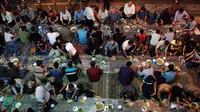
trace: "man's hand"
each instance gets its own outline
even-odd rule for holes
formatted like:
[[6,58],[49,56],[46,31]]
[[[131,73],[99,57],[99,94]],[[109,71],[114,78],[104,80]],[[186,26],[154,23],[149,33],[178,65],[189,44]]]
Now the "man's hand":
[[155,91],[151,96],[155,96],[156,95]]

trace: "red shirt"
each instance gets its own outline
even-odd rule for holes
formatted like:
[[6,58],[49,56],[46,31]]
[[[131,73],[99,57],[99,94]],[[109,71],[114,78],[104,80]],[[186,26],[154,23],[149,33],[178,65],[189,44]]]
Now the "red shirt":
[[146,40],[146,34],[139,34],[137,35],[138,37],[138,44],[142,44],[141,43]]
[[92,68],[88,68],[87,71],[88,76],[90,81],[93,82],[99,81],[101,76],[103,72],[103,70],[99,68],[95,67],[90,67]]

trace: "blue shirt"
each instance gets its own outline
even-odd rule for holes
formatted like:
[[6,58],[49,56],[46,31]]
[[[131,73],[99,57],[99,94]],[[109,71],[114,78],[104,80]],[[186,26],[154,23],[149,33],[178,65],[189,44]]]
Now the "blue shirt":
[[62,70],[58,69],[51,69],[50,71],[49,69],[49,74],[54,77],[56,78],[60,78],[62,74]]
[[87,42],[87,31],[85,30],[79,30],[78,33],[78,39],[80,44],[86,44]]
[[162,76],[165,77],[166,81],[166,83],[170,83],[175,79],[176,73],[177,72],[170,71],[162,73]]
[[114,45],[111,45],[111,42],[108,42],[105,47],[105,49],[104,47],[105,51],[109,50],[113,50],[116,49],[117,51],[118,53],[119,51],[118,43],[116,41]]
[[135,74],[135,73],[132,68],[122,66],[119,71],[119,80],[122,85],[125,85],[130,84],[133,79],[133,77]]
[[146,15],[147,17],[148,15],[148,11],[146,10],[143,12],[142,13],[140,9],[138,12],[138,17],[139,19],[144,21]]
[[154,77],[154,72],[153,68],[146,68],[148,69],[144,69],[142,72],[138,72],[138,75],[144,78],[143,79],[147,78],[149,75],[150,75]]
[[80,12],[76,11],[75,10],[74,16],[74,20],[80,21],[85,19],[84,18],[83,11],[81,10]]

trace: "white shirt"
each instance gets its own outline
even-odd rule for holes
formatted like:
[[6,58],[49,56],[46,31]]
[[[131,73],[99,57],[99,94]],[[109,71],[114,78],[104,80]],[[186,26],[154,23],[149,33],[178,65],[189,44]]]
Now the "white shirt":
[[174,38],[174,33],[173,32],[169,33],[171,32],[165,34],[166,40],[168,40],[170,43]]
[[105,19],[108,15],[108,11],[106,9],[104,12],[100,9],[98,13],[98,18],[101,20]]
[[77,51],[76,50],[72,44],[68,42],[69,43],[66,43],[65,49],[69,52],[73,53],[71,54],[74,55],[75,55]]
[[133,3],[131,7],[128,6],[128,3],[126,3],[124,7],[124,12],[126,15],[130,14],[134,15],[132,14],[135,14],[135,5]]
[[5,42],[9,42],[12,41],[12,37],[14,37],[12,34],[5,32],[4,35]]
[[176,11],[174,19],[175,21],[179,21],[179,22],[184,20],[185,18],[189,18],[189,14],[185,11],[182,11],[184,12],[180,14],[179,11]]
[[11,23],[13,19],[13,14],[10,12],[6,11],[6,15],[3,15],[1,12],[2,20],[5,21],[7,20],[7,23]]
[[91,20],[95,21],[94,13],[92,8],[88,7],[86,7],[84,11],[83,15],[86,16],[87,19],[89,20],[93,19]]
[[161,40],[161,42],[160,40],[156,46],[156,49],[160,48],[165,45],[165,40]]
[[122,47],[123,50],[128,50],[131,46],[128,44],[129,40],[127,40],[123,42]]
[[56,37],[57,37],[61,34],[57,32],[49,33],[51,32],[47,33],[47,36],[50,43],[52,46],[56,41]]
[[160,37],[160,35],[156,33],[154,33],[153,32],[152,37],[150,41],[150,44],[154,46],[156,46],[158,44]]
[[139,76],[143,76],[143,80],[144,79],[151,75],[152,76],[154,77],[154,71],[152,67],[150,68],[144,69],[143,71],[139,72],[138,73]]
[[71,15],[69,11],[67,10],[64,12],[66,13],[60,12],[60,21],[66,20],[71,21]]
[[50,93],[46,90],[45,89],[43,86],[38,86],[37,88],[36,86],[35,97],[38,102],[43,102],[41,103],[45,102],[43,101],[48,102],[50,98]]

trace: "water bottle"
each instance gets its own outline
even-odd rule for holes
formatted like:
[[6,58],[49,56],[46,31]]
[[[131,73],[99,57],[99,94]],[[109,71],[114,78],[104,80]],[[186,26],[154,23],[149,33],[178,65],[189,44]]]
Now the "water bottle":
[[39,28],[39,34],[42,34],[43,32],[42,26],[37,27]]
[[78,102],[78,96],[76,94],[74,97],[74,101],[77,102]]

